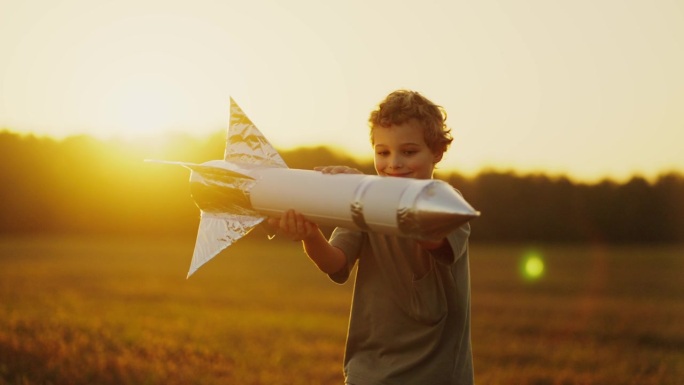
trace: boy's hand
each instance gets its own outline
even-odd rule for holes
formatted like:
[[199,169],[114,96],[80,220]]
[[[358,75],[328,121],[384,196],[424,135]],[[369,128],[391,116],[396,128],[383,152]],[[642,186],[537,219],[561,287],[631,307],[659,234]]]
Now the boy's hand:
[[319,166],[314,168],[315,171],[319,171],[325,174],[362,174],[362,172],[357,169],[346,166],[340,165],[335,166]]
[[429,251],[437,249],[443,246],[447,243],[446,238],[443,238],[439,240],[420,240],[416,242],[424,249]]
[[268,221],[269,225],[278,229],[280,234],[294,241],[301,241],[311,236],[318,231],[318,226],[314,223],[305,218],[302,214],[293,210],[288,210],[279,218],[269,218]]

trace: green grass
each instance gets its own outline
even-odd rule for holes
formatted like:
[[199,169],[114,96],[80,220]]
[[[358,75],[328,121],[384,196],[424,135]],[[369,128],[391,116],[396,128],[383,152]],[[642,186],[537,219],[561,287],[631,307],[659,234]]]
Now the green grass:
[[[341,384],[343,352],[352,285],[337,286],[316,270],[296,243],[251,238],[234,245],[186,280],[194,239],[157,240],[61,238],[39,238],[7,238],[0,241],[0,384]],[[679,384],[684,374],[684,247],[543,246],[535,248],[544,263],[544,274],[535,282],[524,279],[520,267],[526,246],[473,245],[471,251],[473,338],[476,379],[479,384]]]

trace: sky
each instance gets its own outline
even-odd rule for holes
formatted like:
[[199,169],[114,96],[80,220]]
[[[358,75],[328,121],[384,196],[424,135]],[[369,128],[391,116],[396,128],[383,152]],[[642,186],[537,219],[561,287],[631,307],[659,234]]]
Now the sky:
[[624,179],[636,174],[650,178],[671,170],[684,171],[684,4],[681,0],[427,0],[401,3],[395,0],[196,0],[190,1],[158,0],[0,0],[0,129],[59,138],[85,133],[100,138],[146,139],[163,132],[187,132],[199,137],[226,129],[229,116],[229,100],[232,96],[273,145],[282,149],[322,145],[334,147],[356,157],[371,157],[367,120],[370,111],[393,89],[413,89],[445,108],[456,140],[438,168],[472,174],[484,168],[567,175],[579,180]]

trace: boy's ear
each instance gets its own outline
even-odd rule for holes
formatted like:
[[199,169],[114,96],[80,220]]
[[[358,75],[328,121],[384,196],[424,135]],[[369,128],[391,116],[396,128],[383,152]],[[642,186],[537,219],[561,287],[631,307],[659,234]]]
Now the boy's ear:
[[440,154],[433,154],[433,164],[437,164],[438,163],[442,160],[443,156],[443,153],[438,153]]

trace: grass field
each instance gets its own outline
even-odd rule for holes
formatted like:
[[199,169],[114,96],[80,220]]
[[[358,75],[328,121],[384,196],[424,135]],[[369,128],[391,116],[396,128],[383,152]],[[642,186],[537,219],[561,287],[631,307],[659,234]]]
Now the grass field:
[[[156,240],[56,238],[0,238],[0,384],[342,384],[341,366],[352,285],[336,286],[314,268],[295,243],[249,239],[234,245],[186,280],[194,239]],[[531,249],[522,245],[472,245],[471,253],[473,339],[476,381],[481,384],[684,384],[684,247],[536,246],[535,253],[544,262],[544,272],[538,280],[526,280],[521,272],[521,259]]]

